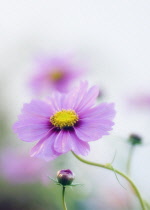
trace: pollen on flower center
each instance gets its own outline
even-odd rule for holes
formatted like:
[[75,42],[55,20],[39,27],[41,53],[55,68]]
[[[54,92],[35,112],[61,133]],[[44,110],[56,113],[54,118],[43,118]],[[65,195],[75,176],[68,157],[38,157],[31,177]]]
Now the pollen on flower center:
[[59,128],[61,129],[67,127],[71,127],[75,125],[75,124],[79,119],[79,118],[75,111],[73,110],[64,110],[63,108],[63,110],[56,112],[51,118],[50,116],[50,121],[54,126]]
[[58,80],[62,79],[63,75],[63,72],[56,70],[54,71],[50,74],[50,79],[54,81],[58,81]]

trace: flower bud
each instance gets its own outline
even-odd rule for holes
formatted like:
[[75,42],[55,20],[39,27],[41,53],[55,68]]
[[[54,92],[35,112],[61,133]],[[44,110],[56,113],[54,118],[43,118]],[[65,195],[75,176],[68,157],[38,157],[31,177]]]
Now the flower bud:
[[68,185],[72,185],[71,184],[73,181],[75,177],[73,172],[71,170],[67,169],[66,170],[64,169],[57,172],[57,177],[58,183],[59,183],[64,186]]
[[132,134],[129,136],[129,140],[128,140],[133,146],[138,144],[142,144],[142,138],[136,134]]

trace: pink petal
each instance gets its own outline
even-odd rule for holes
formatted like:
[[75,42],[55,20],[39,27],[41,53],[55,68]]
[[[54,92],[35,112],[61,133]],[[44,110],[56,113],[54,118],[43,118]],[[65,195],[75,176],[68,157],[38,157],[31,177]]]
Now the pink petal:
[[59,156],[60,155],[62,154],[57,152],[56,152],[53,147],[54,146],[54,142],[56,138],[57,134],[58,133],[52,133],[52,131],[50,131],[46,137],[42,139],[32,148],[31,153],[32,158],[33,156],[44,159],[44,160],[48,161],[53,159]]
[[51,106],[43,101],[37,100],[33,100],[28,104],[24,104],[22,111],[22,113],[31,114],[38,117],[50,117],[52,115],[53,111]]
[[17,128],[24,127],[28,127],[26,126],[31,127],[33,127],[38,129],[43,128],[49,128],[50,124],[50,119],[41,119],[40,117],[40,119],[36,117],[35,118],[31,118],[33,117],[29,115],[22,115],[19,120],[15,123],[15,127]]
[[56,151],[61,153],[65,153],[71,150],[72,140],[72,136],[71,136],[69,131],[65,130],[67,131],[61,130],[57,136],[54,143],[54,148]]
[[33,101],[29,104],[25,104],[23,108],[23,111],[19,117],[19,120],[15,123],[13,127],[14,131],[18,134],[19,138],[23,140],[24,141],[34,141],[44,137],[51,128],[50,118],[50,114],[52,113],[51,107],[47,104],[45,102],[37,101]]
[[54,111],[54,112],[59,111],[63,109],[66,109],[66,107],[63,107],[63,102],[65,99],[67,95],[68,94],[62,94],[64,93],[59,94],[61,93],[55,91],[53,94],[54,95],[50,98],[49,99],[50,102],[52,107],[53,107]]
[[56,138],[54,145],[54,149],[58,152],[63,153],[65,153],[71,150],[75,152],[76,154],[83,155],[87,155],[90,149],[89,145],[88,144],[88,143],[82,141],[75,135],[74,131],[64,131],[62,130]]
[[82,99],[79,104],[74,107],[77,112],[79,113],[83,111],[84,110],[86,110],[93,106],[99,93],[99,88],[96,86],[91,87],[88,91],[87,89],[86,95],[85,93]]
[[61,95],[61,99],[60,97],[61,103],[61,108],[64,109],[74,109],[75,105],[79,103],[82,99],[82,98],[84,95],[88,87],[88,83],[87,82],[83,82],[80,84],[81,85],[75,88],[67,94],[65,94]]
[[99,88],[95,86],[94,86],[88,90],[88,82],[86,81],[82,82],[79,84],[81,85],[76,88],[75,88],[67,94],[62,94],[60,95],[56,93],[54,94],[55,96],[50,99],[50,101],[53,108],[54,106],[56,110],[67,109],[72,109],[77,111],[78,113],[82,111],[83,110],[87,109],[94,105],[94,103],[99,93]]
[[72,144],[72,149],[70,149],[78,155],[84,155],[84,156],[88,155],[89,151],[90,151],[90,147],[88,143],[81,140],[77,137],[75,133],[72,132],[71,134],[73,139],[74,139],[73,143]]
[[91,119],[92,122],[92,117],[94,122],[94,119],[111,119],[109,120],[113,119],[116,113],[114,107],[114,103],[101,103],[101,104],[95,107],[90,109],[87,111],[88,110],[83,111],[80,115],[80,118],[83,119],[87,118]]
[[42,119],[36,116],[23,114],[19,117],[21,118],[13,125],[13,130],[17,133],[19,138],[24,141],[27,141],[31,142],[39,139],[44,137],[51,128],[52,126],[48,119]]
[[88,112],[86,112],[82,113],[79,122],[79,124],[74,128],[76,133],[78,137],[84,141],[92,141],[97,140],[103,136],[104,135],[108,135],[109,133],[108,131],[112,130],[112,126],[115,124],[112,122],[112,118],[115,116],[114,105],[112,104],[102,104],[94,108],[88,110]]
[[22,141],[32,142],[44,137],[50,129],[42,129],[36,130],[38,129],[33,129],[29,127],[15,128],[14,126],[14,130],[18,135],[19,139],[24,140]]

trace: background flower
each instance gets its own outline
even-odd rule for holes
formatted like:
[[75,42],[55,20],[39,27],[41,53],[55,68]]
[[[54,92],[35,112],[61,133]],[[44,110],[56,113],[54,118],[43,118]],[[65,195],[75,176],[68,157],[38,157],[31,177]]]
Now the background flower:
[[42,56],[37,60],[35,70],[30,82],[30,86],[34,91],[34,92],[38,94],[43,93],[49,93],[53,90],[56,90],[60,92],[64,92],[68,91],[71,86],[72,88],[72,86],[76,79],[80,77],[83,73],[83,69],[74,63],[71,55],[66,56],[62,55],[64,56]]
[[132,106],[142,109],[140,110],[145,109],[150,109],[150,93],[146,92],[148,93],[144,92],[146,93],[142,92],[144,93],[139,93],[134,96],[133,97],[129,99],[129,103],[131,107]]
[[29,155],[28,155],[23,152],[21,153],[16,150],[11,150],[13,149],[1,152],[0,163],[1,173],[0,173],[3,178],[9,182],[16,184],[19,184],[42,181],[43,183],[47,183],[48,181],[47,175],[49,175],[48,172],[48,168],[44,161],[42,161],[38,159],[29,157]]

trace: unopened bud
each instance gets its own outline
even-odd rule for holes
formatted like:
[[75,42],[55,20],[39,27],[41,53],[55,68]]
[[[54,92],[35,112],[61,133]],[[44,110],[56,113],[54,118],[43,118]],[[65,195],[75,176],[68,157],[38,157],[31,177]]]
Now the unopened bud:
[[64,169],[57,172],[57,177],[58,183],[59,183],[64,186],[69,185],[71,185],[75,177],[73,172],[71,170],[67,169],[66,170]]
[[129,136],[129,140],[128,141],[133,145],[142,144],[142,138],[136,134],[132,134]]

